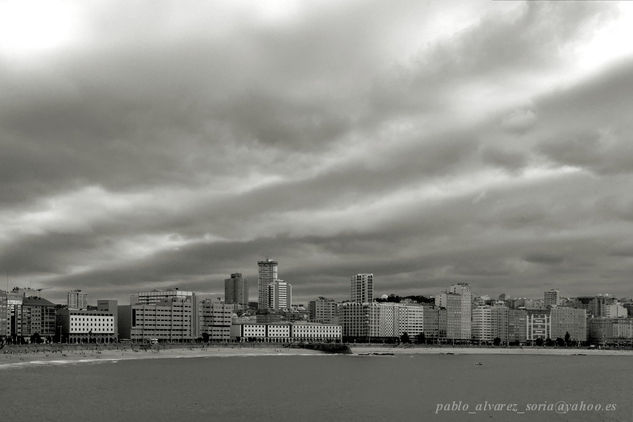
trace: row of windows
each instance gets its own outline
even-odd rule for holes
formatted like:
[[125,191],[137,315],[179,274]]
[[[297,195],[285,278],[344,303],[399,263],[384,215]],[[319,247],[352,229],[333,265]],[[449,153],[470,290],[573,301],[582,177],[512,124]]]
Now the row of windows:
[[73,317],[72,316],[71,321],[80,321],[84,322],[89,321],[97,321],[101,322],[108,321],[112,321],[114,320],[113,317],[97,318],[92,317],[90,318],[81,318]]
[[72,327],[114,327],[114,324],[97,324],[87,323],[81,324],[72,322],[70,325]]

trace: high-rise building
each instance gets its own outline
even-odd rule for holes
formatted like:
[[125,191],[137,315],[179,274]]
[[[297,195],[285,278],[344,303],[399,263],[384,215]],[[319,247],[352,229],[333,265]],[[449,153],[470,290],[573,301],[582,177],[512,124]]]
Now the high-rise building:
[[370,323],[369,314],[369,310],[370,304],[357,302],[347,302],[339,305],[339,320],[342,327],[342,335],[344,339],[363,339],[367,341],[369,337],[369,327]]
[[458,283],[449,287],[446,292],[442,293],[436,297],[436,305],[446,309],[446,339],[471,340],[472,314],[472,293],[468,283]]
[[229,341],[232,321],[233,308],[233,304],[227,304],[219,300],[206,299],[200,302],[198,306],[199,312],[199,323],[200,331],[199,335],[207,334],[210,341]]
[[369,303],[373,301],[373,274],[369,273],[365,273],[363,274],[357,274],[351,277],[351,296],[350,298],[352,302],[365,303]]
[[174,299],[183,299],[190,298],[192,302],[195,300],[195,292],[182,290],[176,288],[163,290],[161,289],[156,289],[149,291],[142,291],[136,294],[130,296],[130,304],[155,304]]
[[593,298],[590,302],[588,306],[588,311],[595,317],[606,317],[607,313],[608,305],[615,303],[615,299],[608,294],[599,294]]
[[[423,306],[424,318],[424,331],[423,331],[426,339],[436,339],[441,337],[440,328],[440,313],[446,310],[433,306],[425,305]],[[445,336],[445,331],[443,332],[444,336]]]
[[603,305],[603,316],[607,318],[625,318],[629,316],[627,308],[617,301],[612,302],[614,303]]
[[492,315],[493,337],[493,341],[498,338],[501,344],[506,344],[507,346],[509,335],[509,308],[502,302],[492,305]]
[[19,332],[19,328],[22,322],[21,318],[22,318],[21,308],[25,298],[23,294],[15,290],[14,288],[11,292],[7,292],[7,311],[8,325],[7,329],[9,333],[12,337],[14,341],[17,340],[17,336]]
[[593,344],[626,345],[630,346],[633,345],[633,318],[610,318],[599,317],[588,319],[588,332],[589,336],[588,340]]
[[551,322],[549,310],[541,309],[531,309],[527,311],[527,341],[534,341],[540,338],[544,340],[550,338],[551,338]]
[[558,306],[560,303],[560,294],[559,290],[553,289],[544,292],[544,307],[546,308],[550,306]]
[[487,305],[481,305],[475,307],[472,311],[472,337],[474,341],[486,343],[491,342],[494,340],[492,325],[492,307]]
[[525,344],[527,340],[527,311],[524,309],[508,309],[508,343],[511,344],[518,345]]
[[338,305],[335,300],[322,297],[319,297],[318,299],[310,301],[308,305],[309,319],[312,322],[317,322],[327,324],[334,324],[338,323]]
[[6,292],[0,290],[0,341],[4,340],[11,336],[11,315],[8,304],[8,296]]
[[21,339],[27,341],[35,335],[39,336],[42,339],[47,339],[52,341],[56,331],[56,314],[55,305],[51,302],[45,299],[37,297],[25,297],[20,305],[16,305],[12,317],[12,336],[17,340]]
[[179,297],[175,296],[160,302],[151,304],[147,303],[137,303],[131,305],[131,329],[130,338],[134,341],[142,341],[154,339],[168,341],[189,341],[195,338],[197,323],[194,300],[195,296],[187,296]]
[[559,338],[564,339],[568,332],[571,340],[583,342],[587,340],[586,313],[586,309],[579,309],[564,307],[552,307],[550,311],[550,317],[551,331],[550,338],[555,339]]
[[268,304],[268,309],[281,310],[290,309],[292,305],[292,285],[289,283],[282,280],[276,280],[268,284],[267,294]]
[[353,340],[360,341],[381,341],[398,338],[406,332],[411,340],[423,333],[426,338],[433,339],[439,337],[439,313],[440,309],[429,306],[416,304],[388,303],[375,303],[346,302],[339,305],[339,320],[343,330],[343,337],[349,341]]
[[80,290],[72,290],[67,293],[67,303],[68,309],[73,309],[78,310],[87,309],[88,304],[87,301],[87,293],[85,293]]
[[425,332],[425,326],[427,321],[425,319],[426,312],[424,311],[429,307],[418,304],[400,304],[398,310],[398,336],[402,336],[405,332],[412,341],[417,336]]
[[268,285],[278,279],[278,262],[271,259],[267,259],[258,261],[258,309],[267,309],[269,304],[268,295]]
[[[371,333],[373,337],[386,338],[393,338],[400,337],[399,316],[401,305],[397,303],[376,303],[370,308],[373,314],[375,313],[378,320],[378,333]],[[369,317],[374,319],[373,315]]]
[[243,277],[241,273],[232,273],[229,279],[225,279],[225,303],[238,305],[242,308],[248,308],[248,283],[246,277]]
[[509,310],[504,304],[496,304],[492,306],[488,305],[478,306],[473,309],[472,314],[472,338],[478,342],[487,343],[493,342],[498,338],[501,344],[507,344],[508,340],[509,324]]
[[343,337],[352,340],[367,342],[388,337],[398,337],[398,304],[392,303],[387,304],[385,303],[367,302],[363,303],[359,302],[346,302],[339,305],[339,319],[340,323],[343,328]]

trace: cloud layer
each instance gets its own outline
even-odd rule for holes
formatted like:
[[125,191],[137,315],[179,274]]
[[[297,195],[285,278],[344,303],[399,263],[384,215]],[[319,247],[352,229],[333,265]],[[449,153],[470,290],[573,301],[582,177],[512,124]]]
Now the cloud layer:
[[[66,289],[83,288],[94,298],[125,298],[136,289],[173,286],[222,295],[223,279],[236,270],[247,274],[255,292],[257,259],[270,255],[280,260],[280,276],[292,283],[299,302],[320,295],[346,298],[350,274],[373,271],[378,292],[432,294],[453,281],[470,281],[478,294],[536,295],[555,286],[568,296],[608,292],[629,297],[633,259],[633,224],[631,116],[633,109],[633,54],[610,37],[620,36],[633,16],[629,5],[603,2],[395,2],[271,2],[256,7],[252,2],[200,3],[165,2],[58,4],[54,10],[66,33],[52,25],[27,38],[6,39],[0,48],[0,267],[15,284],[47,288],[50,297],[60,299]],[[22,12],[18,3],[3,12],[20,16],[27,28],[42,21]],[[601,45],[616,46],[606,53]]]

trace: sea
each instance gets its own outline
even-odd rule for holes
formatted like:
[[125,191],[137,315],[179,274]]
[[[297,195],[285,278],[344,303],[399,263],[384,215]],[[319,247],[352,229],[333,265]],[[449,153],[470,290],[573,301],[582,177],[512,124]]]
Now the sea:
[[251,356],[133,360],[5,366],[0,369],[0,421],[108,421],[170,422],[179,421],[510,421],[633,421],[633,356],[622,356],[438,355],[359,356],[355,355]]

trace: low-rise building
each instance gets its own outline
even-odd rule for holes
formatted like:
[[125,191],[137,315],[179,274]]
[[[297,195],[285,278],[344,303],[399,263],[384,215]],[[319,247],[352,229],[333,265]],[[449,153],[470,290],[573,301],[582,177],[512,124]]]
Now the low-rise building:
[[267,324],[263,323],[239,323],[231,325],[231,339],[238,341],[266,341],[267,335]]
[[291,335],[291,325],[288,323],[279,323],[275,324],[266,324],[266,341],[271,342],[286,342],[290,341]]
[[239,323],[231,325],[231,339],[240,342],[250,342],[254,341],[278,343],[296,342],[315,341],[320,342],[341,341],[342,335],[342,327],[339,325],[302,322],[294,323],[273,323],[269,324],[249,323]]
[[118,328],[116,322],[116,311],[106,309],[102,310],[84,310],[63,308],[57,310],[57,315],[58,341],[65,343],[109,343],[118,341],[117,334]]
[[342,328],[340,325],[332,324],[310,323],[304,322],[299,322],[291,324],[291,337],[293,341],[307,341],[320,342],[341,341],[342,337]]

